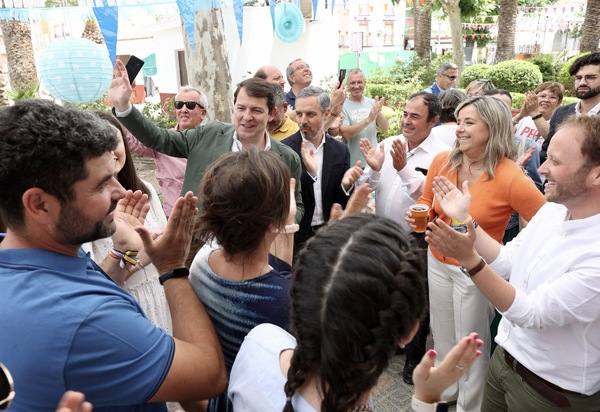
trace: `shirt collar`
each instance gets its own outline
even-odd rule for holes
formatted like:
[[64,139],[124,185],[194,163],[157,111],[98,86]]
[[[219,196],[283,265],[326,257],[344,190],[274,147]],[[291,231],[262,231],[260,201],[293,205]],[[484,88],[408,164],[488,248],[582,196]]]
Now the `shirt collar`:
[[[233,137],[233,141],[231,151],[235,153],[235,152],[239,152],[243,150],[243,146],[240,140],[238,139],[236,130],[234,132]],[[266,151],[271,150],[271,139],[269,134],[265,130],[265,139],[266,139],[264,151]]]
[[[600,103],[596,104],[591,110],[586,113],[586,115],[596,115],[600,113]],[[580,113],[581,102],[580,100],[575,106],[575,109],[576,117],[578,117],[582,115],[581,111]]]
[[[430,138],[431,136],[431,132],[419,145],[411,150],[410,151],[414,153],[416,151],[425,151],[423,152],[428,153],[433,149],[431,148],[433,141],[434,140]],[[403,136],[405,135],[400,135],[400,137],[407,146],[408,149],[408,143],[406,137]]]
[[[317,147],[314,149],[318,150],[324,146],[326,139],[325,133],[323,133],[323,137],[319,147]],[[305,138],[302,132],[300,132],[301,137],[303,142],[309,143],[314,146],[314,144]]]

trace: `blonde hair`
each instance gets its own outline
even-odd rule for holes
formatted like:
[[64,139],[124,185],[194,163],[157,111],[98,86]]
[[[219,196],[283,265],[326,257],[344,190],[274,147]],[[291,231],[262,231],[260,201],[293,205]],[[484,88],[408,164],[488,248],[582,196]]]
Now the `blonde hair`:
[[[485,148],[483,160],[483,167],[489,178],[493,178],[495,170],[499,162],[504,158],[515,159],[516,151],[513,135],[512,120],[510,111],[503,102],[495,98],[487,96],[478,96],[463,101],[457,108],[454,115],[458,118],[460,111],[464,108],[471,105],[476,109],[479,115],[488,128],[488,140]],[[456,143],[449,156],[447,166],[452,169],[458,169],[464,162],[463,154]]]

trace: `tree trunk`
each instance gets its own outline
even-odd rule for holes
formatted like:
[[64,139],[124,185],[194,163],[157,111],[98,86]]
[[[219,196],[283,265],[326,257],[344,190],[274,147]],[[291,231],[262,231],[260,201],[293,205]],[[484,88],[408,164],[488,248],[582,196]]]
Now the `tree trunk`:
[[442,0],[442,5],[448,17],[451,31],[452,43],[453,62],[459,67],[459,72],[462,72],[464,61],[464,44],[461,17],[461,13],[458,0]]
[[185,41],[186,62],[188,78],[192,86],[199,87],[206,95],[208,99],[208,106],[207,110],[210,118],[225,122],[230,122],[233,107],[231,95],[234,85],[231,85],[231,77],[226,44],[224,36],[224,30],[221,9],[215,8],[204,10],[197,10],[195,18],[195,26],[196,46],[194,50],[191,49],[188,38],[184,35]]
[[598,50],[600,39],[600,0],[587,0],[587,5],[585,17],[582,28],[582,37],[580,45],[580,52],[589,51],[594,51]]
[[[4,73],[0,72],[0,107],[8,106],[8,102],[6,98],[5,82]],[[2,228],[0,225],[0,232]],[[1,226],[1,221],[0,224]]]
[[517,13],[517,0],[500,0],[498,25],[497,48],[495,58],[495,63],[514,58],[515,54],[515,37]]
[[0,21],[0,27],[2,31],[7,57],[8,71],[11,88],[14,90],[21,90],[31,88],[38,84],[36,69],[31,38],[31,31],[28,23],[15,20],[8,20],[4,21]]
[[[431,18],[432,0],[426,0],[421,6],[417,6],[417,16],[415,16],[415,51],[418,57],[429,62],[431,54]],[[419,1],[414,0],[416,4]]]

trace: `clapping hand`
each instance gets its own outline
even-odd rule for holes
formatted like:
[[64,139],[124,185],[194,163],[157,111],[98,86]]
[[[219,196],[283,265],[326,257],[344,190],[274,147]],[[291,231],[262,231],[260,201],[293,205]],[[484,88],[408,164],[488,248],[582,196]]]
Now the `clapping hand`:
[[115,209],[114,218],[116,229],[112,236],[113,246],[118,250],[124,251],[127,250],[134,250],[138,251],[142,248],[143,244],[139,236],[133,228],[144,225],[145,219],[150,207],[148,200],[148,196],[139,190],[134,192],[130,191],[126,192],[124,197],[119,200]]
[[536,151],[536,147],[534,146],[530,146],[516,161],[516,163],[519,167],[524,168],[527,164],[533,155]]
[[308,145],[306,142],[302,142],[301,147],[301,155],[304,166],[309,175],[313,177],[317,175],[318,169],[317,163],[314,157],[314,150],[308,147]]
[[342,185],[347,192],[352,186],[360,177],[363,173],[360,160],[357,160],[355,165],[348,169],[345,173],[342,179]]
[[526,93],[524,101],[522,106],[520,110],[521,117],[531,116],[538,111],[538,99],[536,94],[530,91]]
[[64,393],[64,394],[57,407],[56,412],[92,412],[92,404],[85,401],[85,397],[83,393],[72,391],[68,391]]
[[116,110],[122,112],[128,109],[131,96],[133,92],[132,84],[130,84],[128,75],[125,66],[121,61],[117,59],[113,72],[113,78],[108,93],[109,99]]
[[384,161],[385,155],[383,145],[378,145],[378,147],[373,147],[367,138],[362,138],[359,143],[361,151],[368,165],[375,171],[380,171]]
[[374,101],[374,105],[372,107],[370,113],[369,111],[368,119],[369,123],[375,121],[385,103],[385,98],[375,97]]
[[452,349],[446,356],[444,360],[436,367],[434,365],[437,355],[434,350],[429,350],[424,356],[419,364],[415,369],[413,375],[413,379],[415,386],[415,398],[428,403],[438,402],[441,398],[442,392],[448,387],[457,381],[476,360],[481,354],[480,348],[482,347],[483,342],[476,333],[472,333],[465,337],[456,345]]
[[393,165],[396,170],[399,171],[403,170],[407,163],[407,149],[405,144],[399,139],[397,139],[392,142],[391,153],[390,151],[393,162]]
[[196,215],[198,211],[196,207],[198,199],[192,192],[188,192],[182,197],[178,198],[169,217],[165,231],[157,237],[153,237],[145,227],[139,226],[135,229],[143,241],[145,251],[160,273],[166,273],[174,269],[184,267],[186,258],[189,252]]
[[468,181],[463,182],[463,190],[462,192],[451,182],[445,176],[435,176],[433,182],[433,191],[443,210],[446,215],[454,219],[461,221],[465,221],[469,215],[469,209],[471,201],[471,196]]
[[363,209],[367,206],[371,192],[372,192],[371,188],[366,183],[359,186],[352,194],[348,201],[345,209],[343,209],[341,205],[337,203],[333,203],[330,215],[330,220],[337,220],[355,214],[361,213]]

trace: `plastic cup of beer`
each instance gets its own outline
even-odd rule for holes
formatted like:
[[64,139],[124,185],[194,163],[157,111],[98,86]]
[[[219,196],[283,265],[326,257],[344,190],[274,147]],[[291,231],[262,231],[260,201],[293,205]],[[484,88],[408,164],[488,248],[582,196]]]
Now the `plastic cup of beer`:
[[414,232],[419,233],[425,233],[428,221],[430,207],[425,204],[413,204],[409,209],[411,214],[411,218],[414,219],[415,228],[413,230]]

